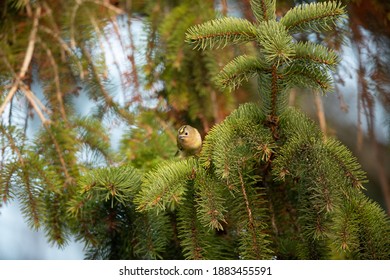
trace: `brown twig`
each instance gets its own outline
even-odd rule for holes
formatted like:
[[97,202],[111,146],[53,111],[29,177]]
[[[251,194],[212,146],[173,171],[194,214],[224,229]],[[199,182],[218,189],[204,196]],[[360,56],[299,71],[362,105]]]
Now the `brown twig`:
[[248,215],[249,229],[251,232],[253,244],[252,245],[256,254],[259,252],[259,246],[257,241],[256,232],[255,222],[252,213],[251,208],[249,204],[249,200],[246,192],[244,180],[240,170],[239,171],[239,175],[241,187],[241,189],[245,203],[247,214]]
[[314,100],[316,108],[318,118],[321,130],[323,132],[324,138],[325,140],[327,137],[327,128],[325,114],[322,100],[319,94],[317,92],[315,95],[315,100]]
[[24,92],[25,96],[37,114],[43,124],[45,125],[51,122],[49,121],[51,120],[46,119],[41,109],[39,107],[44,105],[36,100],[38,100],[35,95],[29,88],[28,86],[23,83],[20,83],[19,88]]
[[1,116],[5,109],[7,105],[13,98],[19,87],[20,81],[24,78],[27,71],[30,65],[34,51],[35,47],[36,40],[36,36],[38,28],[39,22],[39,18],[41,14],[41,8],[39,5],[36,9],[33,20],[33,24],[32,29],[29,36],[29,40],[25,56],[21,67],[19,73],[16,77],[14,82],[3,103],[1,104],[0,109],[0,116]]
[[[51,111],[45,107],[42,103],[24,82],[19,80],[18,89],[21,89],[25,94],[25,96],[28,101],[34,109],[40,118],[43,123],[49,123],[49,119],[48,121],[44,116],[42,112],[51,113]],[[8,67],[10,74],[11,72],[14,77],[15,81],[19,79],[17,75],[12,68],[11,64],[9,62],[6,58],[7,57],[3,56],[4,64]]]
[[[53,30],[45,26],[41,25],[38,29],[48,34],[58,41],[63,51],[67,53],[68,55],[73,56],[74,56],[74,52],[72,50],[68,45],[59,35],[60,34],[53,31]],[[83,67],[80,61],[80,59],[75,59],[75,61],[77,64],[79,71],[80,79],[84,80],[84,72]]]

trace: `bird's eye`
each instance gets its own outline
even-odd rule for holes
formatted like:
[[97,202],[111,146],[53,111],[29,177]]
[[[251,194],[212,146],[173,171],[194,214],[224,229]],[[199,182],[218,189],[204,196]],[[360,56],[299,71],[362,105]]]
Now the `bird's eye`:
[[185,135],[188,135],[188,132],[185,132]]

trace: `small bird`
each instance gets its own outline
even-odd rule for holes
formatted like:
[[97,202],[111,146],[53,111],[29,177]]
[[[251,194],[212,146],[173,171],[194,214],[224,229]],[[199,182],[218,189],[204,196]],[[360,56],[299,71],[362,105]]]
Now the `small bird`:
[[198,154],[200,152],[202,145],[202,141],[201,136],[197,129],[189,125],[184,125],[179,128],[177,138],[177,146],[179,150],[176,154],[176,155],[180,153],[182,156],[186,157]]

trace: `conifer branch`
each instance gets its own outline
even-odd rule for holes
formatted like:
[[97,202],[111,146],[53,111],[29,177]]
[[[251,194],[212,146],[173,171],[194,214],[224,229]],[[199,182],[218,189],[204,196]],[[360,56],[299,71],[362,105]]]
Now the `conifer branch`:
[[12,99],[14,95],[18,90],[20,81],[22,81],[30,65],[31,60],[33,55],[36,41],[36,36],[39,24],[39,20],[41,13],[41,8],[39,5],[36,9],[34,14],[32,28],[30,32],[28,45],[26,51],[22,65],[18,74],[14,81],[14,82],[7,95],[0,107],[0,117],[4,111],[6,106]]
[[42,7],[38,6],[35,11],[34,17],[33,18],[33,22],[32,29],[29,36],[29,42],[26,51],[25,57],[21,68],[18,77],[21,81],[23,79],[29,67],[34,51],[36,40],[36,36],[39,24],[39,19],[41,15],[41,8]]
[[45,234],[49,241],[52,245],[56,244],[58,247],[62,248],[67,245],[68,233],[66,226],[64,222],[65,214],[62,196],[58,193],[45,193],[44,196],[45,209],[48,209],[43,214],[43,218],[45,222]]
[[353,252],[358,250],[359,244],[359,227],[354,213],[355,209],[352,203],[348,202],[335,209],[335,217],[339,217],[335,220],[331,229],[334,231],[333,238],[333,243],[336,249],[340,252]]
[[337,24],[345,18],[345,9],[340,2],[328,1],[330,2],[314,3],[306,4],[297,6],[287,12],[281,20],[280,23],[284,25],[290,34],[301,32],[313,31],[318,32],[327,31]]
[[77,16],[78,11],[83,4],[89,2],[107,8],[107,9],[112,11],[117,14],[123,14],[124,12],[122,9],[118,8],[106,1],[90,0],[76,0],[76,4],[73,8],[71,13],[70,28],[70,44],[72,49],[75,50],[77,45],[76,43],[75,34],[75,23]]
[[73,121],[77,127],[78,137],[80,143],[84,143],[86,145],[90,148],[92,152],[99,152],[104,157],[107,162],[110,162],[110,140],[109,136],[104,132],[105,128],[102,124],[102,122],[98,120],[93,118],[89,118],[85,117],[86,118],[78,118]]
[[273,119],[277,116],[277,112],[278,96],[279,91],[278,84],[278,79],[277,68],[274,66],[273,65],[271,76],[272,74],[271,85],[271,103],[270,114],[270,118]]
[[352,183],[352,186],[358,189],[364,189],[363,184],[367,182],[366,173],[362,170],[360,165],[350,151],[338,141],[332,138],[325,140],[324,147],[328,155],[332,160],[336,164],[337,164],[343,173],[344,178]]
[[205,248],[203,243],[205,242],[204,236],[202,236],[202,228],[199,224],[196,213],[195,204],[195,197],[194,190],[190,189],[186,195],[187,203],[180,208],[178,214],[178,231],[181,245],[183,248],[183,254],[187,259],[198,260],[205,259]]
[[274,0],[250,0],[250,4],[254,15],[257,21],[260,22],[271,20],[275,20],[276,1]]
[[224,230],[221,222],[226,223],[224,215],[226,209],[224,205],[225,200],[220,190],[224,188],[223,184],[210,174],[202,172],[199,172],[197,176],[195,183],[195,185],[198,191],[198,195],[196,199],[198,205],[197,212],[199,219],[203,226],[209,227],[213,229]]
[[[135,56],[136,58],[137,51],[136,47],[134,43],[133,33],[131,30],[131,21],[129,21],[128,26],[129,31],[130,49],[130,55],[128,56],[131,66],[131,81],[128,82],[128,84],[124,83],[123,88],[124,86],[123,91],[126,92],[127,85],[131,83],[134,84],[135,90],[135,97],[133,98],[140,98],[141,96],[140,90],[141,88],[141,84],[139,78],[136,61]],[[125,100],[128,100],[129,98],[125,96]],[[120,37],[119,34],[119,30],[118,33],[118,37]],[[125,49],[123,45],[122,47],[124,49]]]
[[17,75],[14,71],[10,64],[10,63],[4,55],[3,59],[9,71],[14,77],[15,81],[19,81],[19,83],[17,87],[22,90],[25,94],[26,99],[28,100],[30,104],[34,109],[43,124],[47,124],[50,123],[50,120],[46,119],[43,113],[44,112],[51,114],[51,111],[44,105],[42,103],[39,99],[22,80],[19,80]]
[[266,60],[269,64],[277,67],[283,64],[288,64],[291,60],[295,54],[295,51],[292,37],[287,31],[284,26],[279,23],[275,21],[268,21],[260,23],[258,27],[257,32],[256,42],[263,50],[264,55]]
[[23,195],[19,197],[22,202],[22,211],[28,220],[32,221],[31,226],[37,230],[40,226],[41,217],[39,209],[38,211],[39,205],[38,207],[39,202],[38,195],[35,194],[34,186],[29,173],[27,169],[23,169],[20,173],[20,179],[24,187],[26,194],[27,192],[27,197]]
[[[0,193],[3,197],[3,202],[7,202],[7,200],[12,196],[10,195],[13,191],[12,188],[13,184],[13,180],[14,176],[20,177],[21,172],[27,168],[27,164],[21,149],[15,141],[16,138],[11,133],[15,132],[15,128],[10,127],[6,127],[2,124],[0,124],[0,129],[1,135],[5,136],[5,140],[12,153],[16,154],[16,161],[7,163],[1,163],[0,184]],[[16,135],[23,139],[23,135]],[[5,160],[4,156],[1,161]],[[23,181],[20,185],[24,185]]]
[[12,189],[12,184],[11,182],[13,177],[17,172],[22,165],[20,165],[18,161],[17,163],[9,164],[1,164],[2,174],[0,174],[0,195],[2,196],[2,200],[5,204],[6,203],[14,197],[14,192]]
[[21,82],[20,84],[20,88],[22,89],[25,94],[25,96],[26,98],[34,109],[41,121],[43,125],[46,125],[50,123],[51,121],[47,119],[46,118],[40,108],[38,104],[41,104],[34,94],[25,84]]
[[[22,155],[22,151],[19,148],[14,139],[16,139],[9,133],[13,133],[8,131],[8,129],[10,129],[10,126],[7,130],[6,127],[2,124],[0,124],[0,129],[1,135],[5,136],[9,146],[10,147],[12,152],[15,153],[16,153],[18,160],[21,166],[24,167],[25,163],[25,161]],[[2,160],[4,160],[3,157]]]
[[254,219],[252,215],[252,211],[250,205],[246,191],[245,185],[242,173],[239,169],[238,172],[241,188],[241,192],[243,196],[244,201],[248,219],[248,228],[250,232],[250,234],[252,238],[252,248],[255,253],[256,251],[257,258],[260,259],[260,255],[257,255],[259,251],[259,245],[257,242],[257,236],[255,224]]
[[240,86],[243,81],[247,81],[258,73],[258,72],[267,71],[268,69],[261,60],[255,57],[244,55],[235,58],[224,67],[218,75],[216,81],[219,87],[224,88],[228,88],[230,92]]
[[290,89],[294,87],[308,87],[325,93],[333,89],[333,83],[332,77],[323,66],[315,63],[309,63],[298,60],[294,61],[283,70],[282,76],[284,81],[287,88]]
[[[281,22],[276,20],[274,0],[250,0],[257,24],[241,19],[225,18],[204,23],[188,30],[186,40],[199,49],[216,48],[253,41],[257,46],[254,56],[238,56],[223,68],[216,80],[221,87],[234,89],[257,74],[260,106],[253,103],[243,104],[217,125],[211,127],[210,115],[196,115],[202,104],[197,100],[212,93],[211,102],[218,102],[213,86],[205,83],[204,76],[214,76],[219,67],[213,58],[214,53],[195,54],[183,45],[183,28],[201,19],[194,12],[194,3],[187,0],[179,5],[161,27],[159,42],[167,45],[167,54],[156,53],[156,65],[168,60],[161,76],[175,77],[175,84],[166,83],[167,91],[177,91],[177,95],[169,95],[170,101],[178,97],[181,108],[186,108],[208,129],[199,158],[175,159],[160,162],[173,148],[166,133],[159,135],[168,126],[151,111],[142,112],[127,139],[138,139],[130,142],[132,165],[146,169],[157,164],[155,155],[166,149],[158,160],[160,164],[143,174],[130,165],[86,170],[100,163],[79,164],[79,151],[98,154],[111,163],[110,140],[100,119],[112,112],[132,123],[133,115],[114,101],[105,66],[99,58],[91,57],[94,53],[77,33],[79,21],[86,20],[94,40],[106,35],[93,11],[87,3],[117,12],[107,0],[76,0],[76,9],[70,7],[64,18],[52,18],[49,1],[42,4],[23,4],[30,21],[37,21],[36,7],[41,5],[46,17],[40,16],[32,50],[34,58],[39,42],[47,64],[38,63],[38,67],[49,65],[53,71],[43,78],[52,78],[45,93],[49,102],[48,109],[20,76],[23,66],[16,75],[8,55],[3,56],[11,84],[0,87],[15,91],[10,98],[10,117],[14,118],[16,94],[21,94],[43,124],[32,146],[25,139],[25,131],[0,123],[1,144],[0,193],[3,201],[17,197],[22,203],[22,213],[33,228],[43,227],[49,242],[64,246],[71,234],[86,245],[86,258],[146,259],[167,258],[208,259],[270,259],[272,255],[282,259],[334,258],[336,248],[342,257],[350,259],[390,259],[390,222],[385,212],[361,192],[367,177],[353,154],[335,139],[325,139],[317,125],[297,109],[286,107],[287,93],[297,85],[326,91],[332,85],[328,70],[334,70],[339,59],[334,51],[310,42],[297,42],[290,34],[312,28],[318,32],[339,23],[343,16],[337,14],[340,4],[313,4],[292,9]],[[67,101],[61,92],[64,85],[59,82],[63,73],[78,84],[77,71],[84,72],[82,62],[88,69],[90,75],[80,83],[99,107],[94,118],[69,118]],[[70,21],[70,43],[64,41],[56,22]],[[23,61],[28,61],[26,75],[31,67],[31,58],[18,54]],[[119,36],[117,22],[111,19],[115,34]],[[60,121],[66,116],[72,127]],[[203,8],[212,2],[195,3]],[[61,106],[61,111],[52,114],[51,110]],[[180,77],[188,76],[187,82],[179,81]],[[70,72],[61,70],[63,66],[69,66]],[[132,146],[137,140],[142,148]],[[192,94],[182,96],[183,90]],[[43,18],[48,27],[42,25]]]
[[182,203],[183,197],[187,190],[186,189],[187,184],[195,170],[195,159],[189,158],[190,159],[179,161],[172,161],[168,164],[160,165],[152,172],[148,172],[143,179],[143,187],[135,200],[137,205],[137,210],[141,211],[145,211],[153,209],[157,212],[164,211],[166,208],[171,209],[175,209],[178,204]]
[[333,236],[333,243],[336,249],[346,255],[346,258],[359,259],[372,259],[370,260],[387,259],[390,257],[390,252],[385,248],[389,248],[390,242],[388,238],[382,238],[390,233],[390,222],[389,218],[386,214],[377,204],[366,197],[360,192],[350,192],[346,203],[336,210],[339,215],[339,219],[336,219],[332,228],[334,232]]
[[186,35],[186,41],[194,46],[195,49],[218,48],[224,48],[228,44],[243,44],[255,40],[257,35],[256,27],[247,20],[243,19],[226,17],[221,19],[212,20],[202,24],[194,26],[188,29]]
[[[135,196],[139,189],[141,184],[141,177],[138,171],[134,168],[128,165],[124,165],[118,168],[100,168],[88,173],[81,177],[78,183],[80,187],[79,192],[79,201],[83,200],[85,196],[94,203],[95,198],[110,203],[111,206],[118,203],[124,205],[130,203]],[[77,213],[77,207],[71,212]],[[77,206],[77,201],[72,205]]]
[[173,234],[172,230],[170,226],[170,221],[168,216],[161,213],[158,215],[153,212],[148,212],[140,215],[136,212],[137,218],[134,222],[135,226],[134,233],[134,238],[135,244],[133,249],[135,255],[141,259],[163,259],[166,254],[167,246],[171,240]]
[[324,65],[328,67],[333,70],[336,65],[340,62],[338,55],[333,51],[324,46],[310,42],[298,42],[295,46],[295,55],[294,60],[298,60],[309,61],[313,63]]

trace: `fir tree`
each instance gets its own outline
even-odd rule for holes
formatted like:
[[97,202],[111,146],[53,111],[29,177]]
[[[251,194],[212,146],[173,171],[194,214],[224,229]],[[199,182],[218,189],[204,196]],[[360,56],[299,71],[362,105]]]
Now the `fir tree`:
[[222,48],[230,44],[242,44],[255,41],[258,48],[257,56],[244,55],[237,57],[226,65],[217,76],[217,83],[222,87],[234,89],[253,76],[258,77],[258,88],[259,104],[248,103],[241,106],[221,123],[213,127],[205,139],[200,157],[163,163],[153,171],[146,174],[140,191],[135,200],[140,211],[153,211],[158,214],[173,210],[179,217],[177,233],[185,258],[205,258],[209,257],[220,258],[269,259],[274,256],[280,259],[325,259],[337,257],[359,259],[388,259],[390,255],[388,234],[390,230],[389,219],[382,209],[362,193],[366,177],[359,164],[349,150],[335,139],[325,139],[316,124],[296,109],[287,107],[288,92],[293,88],[302,87],[328,92],[332,87],[331,71],[337,64],[339,59],[334,51],[318,44],[297,41],[293,35],[303,32],[324,32],[342,23],[345,16],[345,8],[338,3],[328,2],[297,6],[290,10],[278,21],[275,14],[275,1],[252,0],[251,5],[257,22],[253,23],[244,19],[225,17],[191,27],[187,32],[186,41],[198,49]]
[[149,1],[146,10],[149,14],[149,33],[147,58],[149,62],[145,69],[148,81],[152,84],[158,79],[164,83],[164,87],[158,93],[169,105],[168,115],[171,121],[179,124],[189,122],[199,127],[201,134],[207,132],[213,124],[222,120],[234,107],[232,95],[221,95],[218,87],[212,82],[218,71],[218,64],[231,54],[227,51],[218,54],[212,50],[201,52],[194,52],[185,41],[186,30],[195,23],[215,18],[214,1],[190,0],[184,0],[177,3],[170,1]]
[[[109,42],[105,37],[107,20],[117,27],[114,17],[124,11],[105,1],[75,1],[73,6],[60,1],[32,1],[12,0],[1,3],[0,24],[1,90],[7,93],[0,96],[1,123],[0,197],[6,203],[15,198],[21,201],[22,211],[32,229],[44,229],[50,242],[63,247],[71,235],[86,245],[86,258],[98,259],[269,259],[275,256],[279,259],[318,259],[323,258],[386,259],[390,257],[389,220],[381,208],[364,195],[365,174],[351,152],[335,139],[325,139],[316,124],[299,111],[286,105],[290,89],[297,87],[311,88],[325,92],[330,90],[332,81],[329,71],[333,70],[339,60],[335,51],[310,42],[298,42],[296,34],[304,32],[323,32],[342,24],[345,10],[340,4],[329,2],[299,6],[290,10],[279,20],[275,14],[275,0],[250,0],[256,22],[230,17],[223,17],[189,28],[186,37],[181,31],[196,23],[214,17],[211,2],[181,0],[159,28],[158,13],[152,16],[149,44],[164,46],[165,53],[155,53],[152,45],[148,56],[156,62],[147,66],[158,70],[164,64],[160,77],[167,91],[160,94],[170,102],[181,97],[184,101],[174,109],[186,119],[201,120],[204,130],[219,118],[212,100],[227,104],[232,101],[216,95],[218,86],[228,90],[236,89],[248,80],[257,77],[259,102],[243,104],[223,121],[211,129],[205,139],[199,158],[174,159],[172,125],[163,117],[164,109],[157,114],[145,109],[136,117],[128,109],[132,99],[139,100],[138,94],[127,100],[125,106],[116,101],[101,49],[94,43]],[[117,167],[109,142],[110,138],[102,122],[109,114],[135,127],[123,138],[122,147],[130,161]],[[256,50],[232,60],[214,78],[219,50],[210,50],[231,45],[249,48],[248,43],[256,43]],[[76,113],[72,98],[80,94],[80,89],[97,106],[92,116],[84,117]],[[35,115],[42,124],[32,140],[26,137],[26,130],[30,124],[30,115]],[[42,83],[42,99],[32,89],[34,80]],[[18,104],[27,104],[27,110],[18,110]],[[146,73],[153,77],[153,70],[146,68]],[[137,84],[137,75],[132,75],[131,81]],[[189,115],[180,111],[189,107]],[[95,168],[99,165],[113,165],[108,167]]]
[[[107,75],[103,49],[98,49],[96,41],[102,43],[108,18],[114,22],[114,15],[123,14],[122,10],[105,1],[37,1],[11,0],[0,3],[0,137],[1,141],[0,162],[0,195],[3,203],[10,203],[14,198],[20,201],[22,213],[32,228],[44,230],[49,242],[63,247],[74,233],[71,228],[74,218],[68,211],[68,204],[78,192],[77,184],[85,171],[93,167],[113,162],[113,155],[110,145],[110,136],[103,121],[110,116],[127,123],[133,123],[133,114],[124,106],[116,101],[111,82]],[[81,115],[77,109],[80,95],[93,104],[95,111],[87,117]]]

